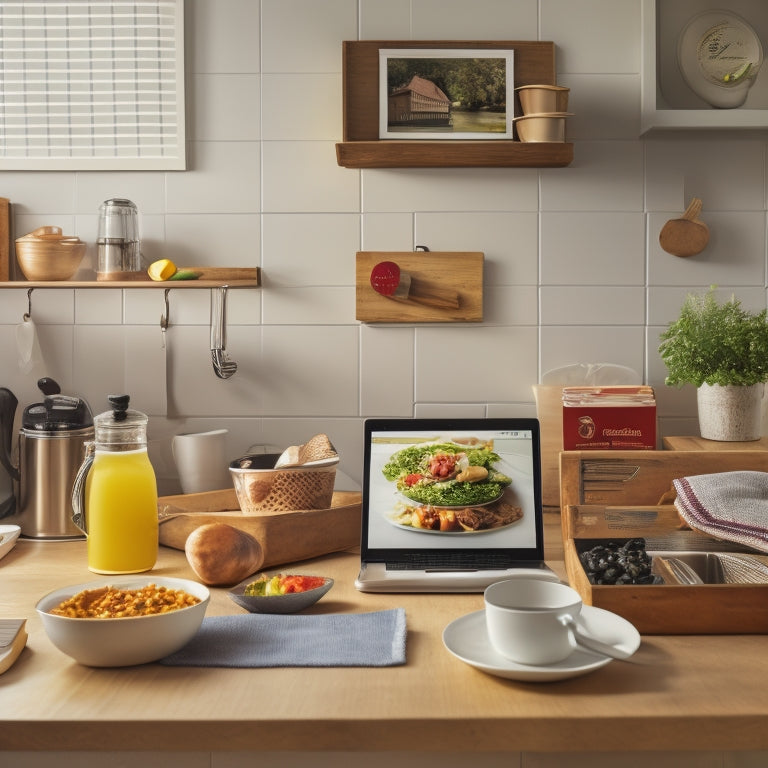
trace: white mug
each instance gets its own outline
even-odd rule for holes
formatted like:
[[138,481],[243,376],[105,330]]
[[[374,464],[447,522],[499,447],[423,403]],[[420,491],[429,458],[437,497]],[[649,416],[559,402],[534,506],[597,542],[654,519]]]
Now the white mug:
[[538,666],[556,663],[567,658],[578,645],[614,658],[628,659],[630,653],[589,636],[577,622],[582,606],[580,594],[566,584],[535,579],[519,578],[493,583],[484,592],[486,624],[490,643],[497,653],[517,663]]
[[201,433],[185,433],[174,436],[172,443],[172,450],[182,489],[184,494],[232,488],[226,452],[226,438],[228,430],[220,429]]

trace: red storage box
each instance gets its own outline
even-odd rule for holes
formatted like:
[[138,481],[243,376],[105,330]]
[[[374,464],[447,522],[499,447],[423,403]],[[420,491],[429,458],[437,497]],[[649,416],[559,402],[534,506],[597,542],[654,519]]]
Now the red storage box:
[[646,386],[616,386],[612,387],[564,387],[562,396],[563,408],[563,450],[607,450],[612,449],[629,450],[656,449],[656,404],[653,388]]

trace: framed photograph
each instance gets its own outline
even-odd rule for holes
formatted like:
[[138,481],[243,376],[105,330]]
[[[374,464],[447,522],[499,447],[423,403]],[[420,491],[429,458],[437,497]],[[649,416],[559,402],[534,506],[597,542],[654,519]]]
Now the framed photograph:
[[448,48],[442,49],[383,49],[379,49],[379,139],[441,139],[450,140],[505,139],[513,139],[514,95],[513,50]]

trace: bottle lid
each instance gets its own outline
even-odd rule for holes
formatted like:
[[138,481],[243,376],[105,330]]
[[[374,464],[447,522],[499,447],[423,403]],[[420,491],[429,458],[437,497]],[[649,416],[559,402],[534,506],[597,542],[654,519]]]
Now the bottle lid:
[[95,439],[97,446],[111,450],[129,450],[145,447],[147,442],[146,431],[148,420],[146,414],[129,408],[130,395],[125,394],[107,396],[112,409],[94,417],[95,433]]

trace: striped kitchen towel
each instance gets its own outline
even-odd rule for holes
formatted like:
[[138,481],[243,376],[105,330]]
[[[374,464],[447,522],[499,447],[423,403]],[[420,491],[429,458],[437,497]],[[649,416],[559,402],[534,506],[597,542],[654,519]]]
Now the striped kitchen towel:
[[768,553],[768,473],[751,471],[733,471],[685,477],[673,481],[677,494],[675,505],[681,517],[691,528],[702,531],[720,539],[741,543]]

